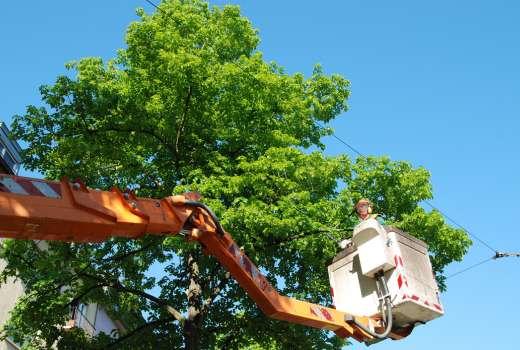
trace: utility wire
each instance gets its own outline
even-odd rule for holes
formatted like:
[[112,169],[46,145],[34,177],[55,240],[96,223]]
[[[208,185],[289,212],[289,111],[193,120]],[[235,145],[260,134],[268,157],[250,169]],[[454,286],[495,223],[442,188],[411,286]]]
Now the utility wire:
[[495,259],[494,255],[493,257],[488,258],[471,266],[457,272],[446,277],[446,279],[449,279],[456,276],[468,271],[481,265]]
[[472,269],[492,260],[494,260],[505,257],[520,257],[520,253],[516,252],[510,253],[504,253],[496,251],[494,256],[493,256],[464,269],[446,277],[446,279],[448,279],[458,275]]
[[155,8],[160,11],[161,11],[163,10],[159,8],[156,4],[149,0],[144,0]]
[[[434,206],[428,201],[425,201],[425,203],[442,214],[446,218],[454,224],[463,230],[469,235],[475,239],[495,253],[498,251],[493,248],[487,243],[472,233],[443,212]],[[341,143],[347,147],[356,154],[361,157],[367,157],[354,147],[344,140],[336,135],[333,131],[330,136],[331,136]],[[144,0],[148,3],[157,9],[157,10],[162,11],[155,3],[150,0]],[[239,65],[235,65],[247,74],[251,76],[256,80],[259,80],[250,73],[245,71]],[[316,122],[320,128],[325,129],[325,126],[319,122]]]
[[[362,157],[366,157],[366,156],[348,143],[340,138],[333,132],[328,136],[331,136],[341,143],[347,147],[353,152],[359,156]],[[316,124],[322,129],[326,129],[326,127],[322,124],[320,122],[316,121]]]
[[498,254],[498,251],[492,247],[487,243],[475,235],[473,234],[467,229],[458,223],[442,211],[434,206],[428,201],[424,201],[425,203],[433,209],[436,210],[440,213],[447,219],[455,225],[462,229],[464,231],[473,238],[475,239],[485,246],[493,252]]
[[[468,267],[449,276],[445,278],[448,279],[463,273],[479,266],[492,260],[495,260],[499,258],[513,256],[520,257],[520,253],[502,253],[495,249],[489,244],[471,232],[452,218],[443,211],[435,207],[430,201],[426,200],[423,202],[433,209],[437,211],[453,224],[461,229],[470,236],[479,242],[493,252],[494,254],[493,256],[482,261],[478,263]],[[332,132],[331,136],[347,147],[356,154],[361,157],[367,157],[359,151],[354,147],[344,140],[339,137],[333,132]],[[321,128],[325,127],[319,123],[317,123]]]
[[[449,216],[447,214],[436,207],[429,201],[426,200],[423,202],[433,209],[437,211],[453,224],[461,229],[470,236],[479,242],[493,252],[494,254],[493,256],[473,265],[468,267],[449,276],[445,278],[448,279],[463,273],[479,266],[490,261],[505,257],[520,257],[520,253],[500,252],[492,247],[492,246],[471,232],[463,226]],[[333,133],[332,132],[332,136],[337,140],[346,146],[355,153],[359,156],[366,157],[362,153],[345,141]],[[324,127],[318,123],[322,128]]]
[[[489,244],[471,232],[463,226],[458,223],[444,212],[439,209],[433,205],[430,201],[426,200],[423,202],[428,205],[428,206],[442,214],[445,218],[456,226],[460,228],[464,231],[470,236],[482,244],[489,249],[494,253],[498,253],[499,252]],[[366,156],[348,143],[333,133],[330,135],[346,146],[360,157],[366,157]],[[321,128],[325,127],[319,123],[317,123]]]
[[365,156],[355,148],[344,141],[335,135],[335,133],[332,133],[331,136],[346,146],[352,151],[358,155],[358,156],[363,157]]
[[[520,258],[520,253],[502,253],[493,248],[493,247],[458,223],[453,219],[428,201],[423,201],[434,210],[436,210],[448,220],[456,226],[460,228],[473,238],[492,251],[495,255],[481,262],[449,276],[446,278],[450,278],[480,265],[488,261],[499,258],[503,257],[514,256],[519,256]],[[341,138],[337,136],[333,131],[330,135],[349,149],[357,155],[361,157],[367,157],[357,149]],[[163,10],[150,0],[144,0],[149,4],[159,11],[163,12]],[[235,65],[245,73],[252,77],[256,80],[259,80],[250,73],[246,71],[240,66]],[[325,128],[322,124],[316,121],[319,127],[323,129]]]

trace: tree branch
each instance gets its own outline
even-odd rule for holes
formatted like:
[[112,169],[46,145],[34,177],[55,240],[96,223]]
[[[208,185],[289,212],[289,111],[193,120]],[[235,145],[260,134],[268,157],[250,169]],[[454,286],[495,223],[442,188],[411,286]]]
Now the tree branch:
[[105,284],[103,284],[99,283],[91,286],[81,293],[75,297],[68,303],[64,305],[64,307],[68,307],[73,305],[78,302],[89,293],[94,290],[105,286]]
[[154,328],[164,324],[166,324],[175,320],[174,316],[169,318],[161,319],[146,323],[136,328],[130,332],[119,338],[115,341],[107,345],[106,348],[112,348],[115,346],[132,337],[144,330],[148,328]]
[[310,236],[322,233],[329,232],[325,230],[317,230],[315,231],[305,232],[299,233],[294,235],[279,239],[275,239],[271,241],[267,244],[263,245],[263,248],[271,248],[277,246],[284,245],[298,239],[306,238]]
[[[59,289],[71,283],[78,276],[77,274],[73,274],[66,282],[63,282],[56,285],[51,288],[47,288],[43,290],[32,292],[33,293],[38,297],[40,297],[47,294],[51,292]],[[21,260],[25,265],[29,266],[34,269],[34,264],[30,261],[26,259],[21,255],[17,254],[11,254],[15,257]],[[19,278],[18,274],[17,276],[16,274],[15,278]],[[83,270],[87,268],[82,269]]]
[[181,120],[181,122],[177,131],[175,146],[176,155],[178,155],[179,151],[179,143],[182,131],[183,131],[187,117],[190,102],[192,94],[192,88],[191,83],[188,87],[188,92],[185,101],[184,109],[183,114]]
[[109,126],[106,126],[102,129],[90,129],[92,128],[87,129],[88,132],[93,133],[108,132],[110,131],[126,133],[135,132],[144,134],[152,137],[161,142],[165,146],[169,149],[172,154],[176,154],[175,151],[175,147],[163,137],[159,135],[152,129],[148,129],[136,128],[136,129],[120,126],[113,125]]
[[117,255],[104,259],[102,264],[104,264],[108,262],[115,262],[123,260],[131,256],[138,254],[147,250],[157,243],[158,242],[153,242],[141,247],[141,248]]
[[[118,280],[108,280],[108,283],[105,283],[106,286],[120,291],[136,295],[151,301],[158,305],[163,307],[177,320],[182,323],[186,320],[179,311],[169,305],[167,301],[156,297],[150,294],[140,290],[128,287],[123,286]],[[107,279],[96,276],[84,272],[79,275],[92,279],[102,283],[107,282]]]
[[202,308],[201,313],[206,313],[210,306],[227,284],[230,278],[230,273],[228,272],[227,271],[225,277],[221,279],[218,285],[214,288],[213,288],[209,297],[205,299]]

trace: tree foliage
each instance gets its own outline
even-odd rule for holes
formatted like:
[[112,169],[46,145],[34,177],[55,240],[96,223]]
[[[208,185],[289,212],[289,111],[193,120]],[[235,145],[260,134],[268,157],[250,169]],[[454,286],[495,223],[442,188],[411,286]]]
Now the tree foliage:
[[[85,58],[67,65],[71,74],[59,76],[54,84],[41,87],[43,107],[29,106],[25,114],[15,117],[12,127],[15,135],[29,145],[24,154],[26,168],[44,173],[47,178],[80,177],[91,187],[108,188],[114,185],[134,188],[138,195],[160,197],[189,190],[199,191],[248,255],[285,294],[329,305],[330,301],[326,266],[337,252],[336,241],[348,237],[356,221],[351,212],[354,201],[362,197],[371,198],[388,221],[408,231],[430,244],[435,273],[442,283],[443,267],[455,260],[460,260],[471,244],[464,232],[447,226],[438,212],[425,212],[418,203],[432,197],[428,171],[382,157],[350,159],[344,155],[329,157],[318,151],[303,151],[310,146],[324,147],[320,140],[332,130],[320,127],[346,111],[350,83],[339,75],[326,75],[318,64],[310,77],[286,73],[280,65],[266,62],[257,48],[259,41],[258,33],[235,6],[213,7],[199,0],[168,0],[152,15],[139,10],[140,21],[130,24],[126,37],[127,47],[106,63],[98,58]],[[98,244],[50,243],[48,250],[37,250],[33,241],[5,241],[1,255],[8,263],[2,277],[15,276],[24,282],[27,294],[17,305],[5,331],[28,348],[45,348],[45,344],[56,344],[61,349],[84,348],[160,349],[164,348],[339,349],[345,343],[327,332],[267,319],[215,260],[202,254],[200,248],[177,237],[145,237],[139,240],[112,239]],[[117,341],[105,334],[91,339],[77,329],[65,332],[60,326],[67,319],[70,305],[78,300],[105,304],[114,317],[122,319],[128,330]],[[166,305],[181,311],[181,321],[167,312]],[[150,266],[161,266],[164,276],[149,274]],[[160,291],[154,297],[148,291],[155,286]]]

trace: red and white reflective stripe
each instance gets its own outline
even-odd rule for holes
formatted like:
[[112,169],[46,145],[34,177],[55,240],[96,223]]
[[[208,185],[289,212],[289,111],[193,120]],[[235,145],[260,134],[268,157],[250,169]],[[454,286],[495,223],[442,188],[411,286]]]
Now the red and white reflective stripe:
[[397,276],[397,281],[398,287],[400,290],[404,284],[408,288],[408,284],[406,276],[403,272],[404,272],[404,266],[402,257],[398,255],[394,255],[394,261],[396,266]]
[[[404,286],[409,287],[405,273],[404,265],[402,257],[396,254],[394,257],[394,261],[396,265],[396,272],[397,285],[400,290]],[[429,302],[426,300],[422,300],[422,303],[430,308],[433,307],[439,311],[444,312],[440,304]],[[418,295],[408,295],[403,293],[402,298],[403,300],[410,299],[419,303],[421,299]],[[407,289],[403,289],[403,292],[411,292]]]
[[403,279],[401,274],[398,274],[397,281],[399,290],[400,288],[401,290],[403,283]]
[[8,192],[19,194],[28,195],[28,194],[23,187],[11,178],[9,177],[1,177],[0,180],[0,184],[2,184],[2,188]]
[[401,256],[397,255],[394,256],[394,261],[397,268],[400,264],[401,267],[404,267],[403,260]]
[[310,313],[320,318],[321,319],[331,321],[333,320],[333,318],[327,309],[318,307],[319,306],[314,305],[312,306],[310,306]]
[[23,178],[15,178],[7,176],[0,176],[0,191],[8,192],[21,195],[31,195],[47,197],[56,199],[61,198],[61,188],[60,184],[56,183],[35,180],[31,180]]
[[408,286],[408,284],[406,276],[403,274],[398,274],[397,281],[399,290],[400,289],[401,289],[403,285],[404,284],[407,288]]
[[32,184],[43,194],[47,197],[54,198],[61,198],[61,197],[48,183],[39,181],[31,181]]
[[[441,312],[443,312],[443,310],[441,306],[440,305],[435,303],[431,303],[426,300],[422,300],[423,304],[429,307],[433,307],[432,306],[436,309]],[[409,295],[403,294],[402,298],[403,300],[408,299],[415,300],[413,301],[420,302],[420,300],[419,296],[415,295],[407,296]]]

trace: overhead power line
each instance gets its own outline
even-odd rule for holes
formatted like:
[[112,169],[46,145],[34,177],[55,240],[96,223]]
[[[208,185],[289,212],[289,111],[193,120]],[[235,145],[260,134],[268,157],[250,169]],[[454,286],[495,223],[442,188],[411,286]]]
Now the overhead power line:
[[520,252],[514,252],[510,253],[504,252],[500,252],[496,251],[494,256],[491,257],[477,263],[457,272],[446,277],[446,279],[449,279],[453,277],[463,273],[486,263],[492,260],[495,260],[500,258],[509,257],[520,257]]
[[[463,226],[458,223],[444,212],[439,209],[433,205],[430,201],[425,200],[424,203],[426,204],[434,210],[438,211],[442,215],[450,222],[464,231],[470,236],[492,251],[494,253],[499,252],[489,244],[471,232]],[[367,157],[364,154],[357,150],[357,149],[341,138],[339,137],[333,132],[331,135],[333,137],[352,151],[361,157]],[[317,123],[321,128],[325,128],[321,123]]]
[[[430,201],[424,200],[425,204],[437,211],[453,224],[461,229],[465,232],[470,236],[489,249],[495,254],[494,256],[447,277],[450,278],[474,268],[483,264],[491,260],[495,260],[499,258],[506,257],[515,256],[520,257],[520,253],[508,253],[500,252],[495,249],[489,244],[471,232],[463,226],[458,223],[444,212],[439,209],[433,205]],[[330,136],[331,136],[344,145],[351,151],[357,155],[361,157],[367,157],[364,154],[344,140],[336,135],[333,131]],[[149,4],[159,11],[164,12],[160,7],[150,0],[144,0]],[[236,64],[236,66],[240,69],[245,73],[249,75],[254,79],[258,81],[256,77],[249,72],[245,71],[241,66]],[[325,128],[320,122],[316,122],[321,129]]]
[[457,272],[446,277],[446,279],[449,279],[456,276],[468,271],[486,263],[494,259],[494,257],[491,257],[470,266]]
[[156,4],[149,0],[144,0],[158,10],[161,10]]
[[[453,224],[461,229],[471,237],[473,238],[490,250],[495,254],[491,257],[486,259],[480,262],[470,266],[447,277],[447,279],[454,277],[479,266],[492,260],[496,260],[500,258],[509,257],[520,257],[520,252],[500,252],[494,248],[488,243],[476,235],[472,233],[467,229],[435,206],[429,201],[426,200],[423,202],[433,209],[437,211]],[[331,135],[337,140],[346,146],[352,151],[361,157],[367,157],[360,152],[350,144],[333,133]],[[318,123],[319,126],[323,128],[323,126]]]
[[423,201],[429,206],[443,215],[443,216],[456,226],[463,230],[464,231],[473,238],[489,249],[494,253],[497,253],[498,251],[474,234],[473,234],[467,229],[463,226],[458,223],[445,213],[436,207],[428,201]]
[[333,133],[330,135],[341,143],[348,147],[348,148],[359,156],[362,157],[364,157],[364,155],[355,148],[341,139],[341,138],[338,137]]
[[[488,262],[499,258],[508,257],[520,257],[520,253],[516,253],[500,252],[494,248],[488,243],[473,233],[446,214],[446,213],[435,206],[429,201],[425,199],[424,203],[434,210],[438,211],[442,215],[449,221],[453,224],[461,229],[471,237],[493,252],[494,255],[480,262],[470,266],[447,277],[447,279],[454,277],[475,268]],[[337,136],[333,131],[331,136],[347,147],[349,149],[356,154],[361,157],[367,157],[357,149],[341,138]],[[326,128],[319,123],[316,123],[322,128]]]
[[[497,253],[498,251],[492,247],[492,246],[476,235],[472,233],[467,229],[449,216],[446,213],[435,206],[429,201],[425,199],[424,203],[426,204],[434,210],[438,211],[442,215],[449,221],[453,224],[461,229],[473,238],[489,249],[494,253]],[[358,155],[362,157],[366,156],[360,152],[355,148],[345,141],[333,133],[332,136],[350,149]]]

